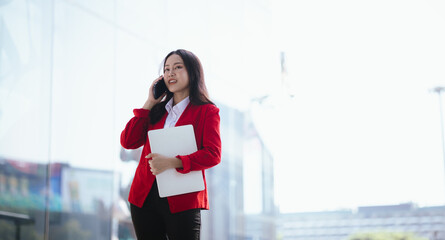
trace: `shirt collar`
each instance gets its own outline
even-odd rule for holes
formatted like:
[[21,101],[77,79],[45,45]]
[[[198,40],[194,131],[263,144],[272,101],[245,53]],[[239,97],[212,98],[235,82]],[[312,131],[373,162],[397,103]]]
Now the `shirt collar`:
[[171,98],[165,106],[165,110],[166,109],[168,113],[170,113],[172,109],[176,112],[181,113],[183,112],[190,102],[189,96],[188,96],[180,102],[173,106],[173,98]]

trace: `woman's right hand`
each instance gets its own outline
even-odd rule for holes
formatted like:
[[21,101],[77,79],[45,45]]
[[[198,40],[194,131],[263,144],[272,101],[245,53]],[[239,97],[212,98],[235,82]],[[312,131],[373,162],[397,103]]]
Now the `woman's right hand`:
[[142,108],[144,109],[151,110],[153,106],[160,102],[162,100],[166,93],[165,93],[160,97],[157,99],[154,98],[153,89],[155,83],[163,78],[163,76],[161,75],[153,81],[149,89],[149,92],[148,97]]

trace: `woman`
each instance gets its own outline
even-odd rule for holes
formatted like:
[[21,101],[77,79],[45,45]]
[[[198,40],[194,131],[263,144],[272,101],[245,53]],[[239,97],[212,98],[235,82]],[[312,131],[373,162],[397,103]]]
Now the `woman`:
[[[203,191],[195,192],[164,198],[160,198],[155,180],[155,176],[172,167],[181,173],[199,170],[203,172],[205,184],[204,170],[217,165],[221,159],[221,144],[219,128],[220,123],[219,110],[209,99],[205,84],[202,66],[198,58],[191,52],[180,49],[171,52],[164,58],[164,75],[154,80],[150,87],[148,97],[142,108],[133,110],[134,116],[127,124],[121,135],[121,143],[124,148],[133,149],[144,146],[139,164],[136,170],[129,196],[132,219],[137,238],[141,240],[152,239],[199,239],[201,222],[200,215],[200,209],[209,209],[207,185]],[[147,132],[151,130],[184,125],[193,124],[198,151],[189,155],[172,157],[167,157],[151,152]],[[158,80],[163,80],[169,90],[156,100],[153,94],[153,86]]]

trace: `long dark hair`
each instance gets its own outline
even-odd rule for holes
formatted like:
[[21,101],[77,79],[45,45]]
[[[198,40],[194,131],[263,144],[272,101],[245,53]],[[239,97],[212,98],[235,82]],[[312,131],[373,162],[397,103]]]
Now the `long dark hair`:
[[[185,67],[187,71],[189,79],[189,97],[191,104],[196,105],[210,104],[214,104],[210,99],[208,93],[205,83],[204,78],[204,74],[202,66],[200,60],[191,52],[183,49],[179,49],[169,53],[164,59],[162,65],[165,66],[165,62],[171,55],[175,54],[179,55],[182,59]],[[169,92],[164,100],[154,106],[150,112],[150,122],[153,124],[159,121],[166,112],[165,106],[168,101],[173,97],[173,93]]]

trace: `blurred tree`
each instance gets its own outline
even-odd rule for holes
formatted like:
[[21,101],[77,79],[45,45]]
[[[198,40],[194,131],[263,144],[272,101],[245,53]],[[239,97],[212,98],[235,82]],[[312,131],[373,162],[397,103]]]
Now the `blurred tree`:
[[348,240],[428,240],[428,238],[419,237],[412,233],[400,232],[370,232],[366,233],[357,233],[350,236],[349,236]]
[[58,239],[77,240],[89,240],[91,236],[91,232],[81,229],[80,223],[76,220],[72,219],[68,221],[62,226],[61,227],[51,226],[50,227],[50,239]]
[[[0,220],[0,239],[3,240],[15,240],[15,234],[16,228],[14,223],[10,221]],[[21,229],[20,233],[21,239],[32,240],[42,240],[44,236],[40,236],[35,230],[33,225],[28,225],[26,226],[22,226]]]
[[2,239],[9,240],[13,240],[15,236],[15,228],[12,222],[6,221],[0,221],[0,236],[2,236]]

